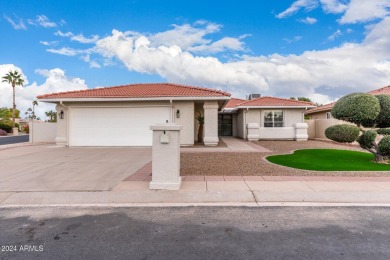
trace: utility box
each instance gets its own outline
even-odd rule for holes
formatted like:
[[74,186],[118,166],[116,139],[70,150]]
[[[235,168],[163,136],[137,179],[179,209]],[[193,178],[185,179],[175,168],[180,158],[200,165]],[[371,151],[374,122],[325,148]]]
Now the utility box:
[[157,124],[150,127],[153,132],[152,157],[152,181],[150,182],[149,189],[170,190],[179,190],[181,185],[180,168],[180,131],[183,126],[172,123],[165,123],[163,124]]

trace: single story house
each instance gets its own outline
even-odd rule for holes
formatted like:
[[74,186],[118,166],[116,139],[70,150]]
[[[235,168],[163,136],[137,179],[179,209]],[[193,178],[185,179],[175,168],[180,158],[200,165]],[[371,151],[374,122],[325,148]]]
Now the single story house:
[[[336,102],[320,106],[310,109],[305,112],[305,114],[308,118],[309,119],[332,119],[331,111],[333,107]],[[378,89],[367,92],[369,94],[376,95],[380,95],[384,94],[386,95],[390,95],[390,86],[386,86]]]
[[38,101],[56,103],[56,110],[58,114],[56,143],[69,146],[152,146],[152,132],[149,127],[157,123],[177,123],[182,125],[180,136],[181,145],[186,146],[193,145],[197,138],[198,124],[195,117],[200,112],[204,117],[203,141],[206,146],[216,146],[219,142],[217,125],[218,117],[218,112],[230,98],[230,94],[225,92],[212,89],[195,87],[166,83],[159,83],[155,84],[138,84],[56,93],[37,96]]
[[[304,122],[304,113],[307,109],[315,107],[314,103],[309,102],[265,96],[249,100],[231,99],[219,114],[219,132],[221,136],[227,135],[231,135],[250,140],[279,139],[307,140],[307,126]],[[231,130],[228,130],[229,126]]]
[[309,102],[270,97],[261,97],[247,100],[231,98],[229,93],[212,89],[196,87],[167,83],[155,83],[151,84],[138,84],[47,94],[36,97],[39,101],[52,103],[56,104],[56,110],[58,114],[57,125],[56,143],[61,145],[74,146],[152,146],[152,132],[149,127],[158,123],[177,123],[181,125],[180,142],[181,146],[192,146],[197,140],[199,126],[195,117],[199,114],[204,115],[203,141],[205,146],[216,146],[219,141],[219,136],[234,136],[249,140],[270,139],[284,139],[307,140],[307,126],[304,122],[304,111],[316,106]]

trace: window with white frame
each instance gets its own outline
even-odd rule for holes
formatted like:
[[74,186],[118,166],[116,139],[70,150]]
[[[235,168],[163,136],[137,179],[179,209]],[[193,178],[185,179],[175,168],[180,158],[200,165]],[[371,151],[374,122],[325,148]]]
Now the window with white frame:
[[264,111],[264,127],[284,127],[284,117],[283,110],[271,110],[267,111]]

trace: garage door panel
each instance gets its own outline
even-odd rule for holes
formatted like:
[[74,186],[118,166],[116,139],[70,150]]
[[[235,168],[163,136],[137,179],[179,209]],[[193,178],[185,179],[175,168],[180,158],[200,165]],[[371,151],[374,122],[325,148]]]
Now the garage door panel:
[[70,126],[69,133],[71,146],[152,146],[152,131],[148,128],[157,123],[164,123],[170,119],[170,107],[154,107],[132,108],[109,108],[72,108],[70,115]]

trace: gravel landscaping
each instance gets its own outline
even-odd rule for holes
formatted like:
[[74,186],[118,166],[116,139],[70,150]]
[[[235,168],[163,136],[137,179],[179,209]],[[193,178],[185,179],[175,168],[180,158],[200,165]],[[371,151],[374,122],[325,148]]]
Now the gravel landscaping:
[[288,141],[260,141],[252,143],[259,145],[272,151],[267,153],[223,152],[181,153],[181,176],[194,175],[219,176],[390,176],[390,172],[340,172],[318,171],[312,171],[295,169],[273,164],[265,160],[265,156],[276,154],[283,154],[290,153],[294,150],[301,149],[316,148],[341,149],[365,151],[356,146],[350,145],[344,145],[331,142],[310,140],[306,142]]

